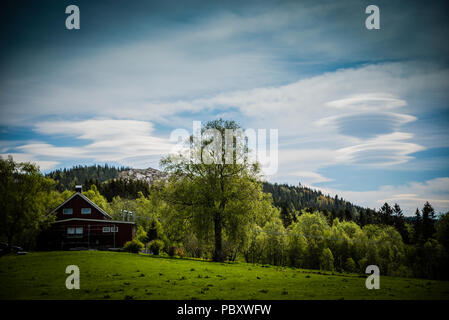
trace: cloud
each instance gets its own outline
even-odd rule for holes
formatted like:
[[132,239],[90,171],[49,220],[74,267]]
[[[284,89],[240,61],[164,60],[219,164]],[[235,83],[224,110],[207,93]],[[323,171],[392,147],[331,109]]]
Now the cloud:
[[301,183],[307,185],[313,185],[311,184],[326,182],[333,181],[333,179],[330,179],[325,177],[318,173],[309,171],[296,171],[291,174],[291,176],[298,178]]
[[406,105],[406,101],[399,99],[393,95],[382,92],[377,93],[361,93],[357,94],[341,99],[327,102],[326,105],[332,107],[339,109],[350,109],[360,111],[381,111],[386,109],[390,109],[404,106]]
[[421,209],[426,201],[429,201],[437,212],[449,212],[449,177],[442,177],[420,182],[412,182],[396,186],[391,185],[383,186],[376,190],[358,191],[341,190],[328,188],[317,188],[326,194],[334,195],[337,194],[345,199],[362,206],[378,209],[386,202],[390,204],[398,203],[407,215],[413,215],[417,207]]
[[[190,129],[192,120],[199,120],[195,117],[214,113],[222,114],[233,113],[246,128],[278,129],[280,138],[279,171],[273,178],[289,176],[292,172],[305,171],[318,175],[321,168],[337,164],[367,165],[385,167],[407,163],[417,151],[424,151],[425,147],[413,141],[416,135],[401,128],[406,124],[419,120],[417,116],[409,114],[408,87],[416,88],[416,84],[433,79],[429,75],[434,69],[422,69],[418,76],[410,65],[401,63],[388,63],[339,70],[299,80],[283,86],[267,87],[216,94],[209,97],[178,100],[174,102],[152,101],[140,102],[129,108],[119,108],[112,103],[107,112],[100,106],[110,102],[110,97],[95,109],[78,102],[85,108],[89,108],[104,118],[107,114],[109,119],[73,121],[48,121],[36,123],[37,133],[51,135],[70,135],[78,140],[83,139],[90,143],[83,147],[59,147],[34,142],[17,148],[23,152],[48,157],[74,157],[100,160],[107,159],[133,165],[134,154],[158,157],[167,149],[168,134],[163,138],[156,138],[153,122],[162,123],[170,128],[176,126]],[[313,178],[309,181],[323,181],[327,177]],[[87,96],[96,96],[89,92]],[[119,119],[110,119],[111,115]]]
[[61,163],[57,161],[48,161],[36,159],[35,155],[24,153],[2,153],[1,155],[0,153],[0,158],[6,159],[9,155],[13,157],[14,161],[21,162],[31,162],[39,166],[40,170],[44,171],[52,169],[56,167],[56,166]]
[[[129,166],[142,166],[147,167],[151,165],[156,166],[160,157],[167,154],[171,150],[172,145],[167,138],[161,138],[153,135],[154,131],[153,125],[147,121],[98,119],[96,120],[49,122],[41,122],[36,124],[35,131],[44,135],[65,136],[69,145],[71,139],[77,140],[81,139],[87,142],[82,146],[58,146],[43,142],[36,141],[16,146],[14,156],[32,161],[39,160],[43,165],[42,169],[45,170],[55,166],[62,161],[87,159],[98,162],[113,162]],[[50,161],[46,159],[56,160],[58,161]]]
[[380,112],[358,112],[329,117],[318,120],[316,124],[322,127],[326,127],[333,126],[341,135],[352,136],[359,138],[371,138],[378,135],[392,133],[402,125],[417,120],[416,117],[404,114]]
[[393,132],[395,133],[385,135],[377,136],[375,138],[366,140],[362,143],[343,148],[337,150],[337,156],[341,162],[368,165],[377,167],[390,166],[404,163],[413,158],[411,154],[424,150],[426,148],[416,144],[403,141],[411,139],[414,135],[401,132]]

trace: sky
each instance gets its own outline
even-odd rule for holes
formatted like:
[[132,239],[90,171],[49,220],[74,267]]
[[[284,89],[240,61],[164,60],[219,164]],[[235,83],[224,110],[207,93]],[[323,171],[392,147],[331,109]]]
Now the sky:
[[[428,200],[439,213],[449,211],[449,42],[448,4],[442,1],[208,1],[13,1],[7,0],[0,11],[0,156],[38,163],[43,172],[75,165],[108,164],[138,168],[159,167],[159,160],[171,149],[170,133],[177,128],[192,132],[192,122],[221,118],[236,120],[243,128],[278,129],[279,165],[276,173],[264,177],[270,181],[295,185],[300,183],[366,207],[378,208],[385,202],[398,203],[409,216]],[[67,30],[65,8],[73,3],[80,8],[80,30]],[[380,30],[367,30],[365,8],[372,3],[380,8]]]

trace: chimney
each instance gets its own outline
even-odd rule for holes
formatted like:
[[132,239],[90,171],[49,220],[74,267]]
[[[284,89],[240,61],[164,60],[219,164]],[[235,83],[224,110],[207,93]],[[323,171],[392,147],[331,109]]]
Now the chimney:
[[76,185],[75,187],[75,191],[81,193],[82,191],[82,185]]

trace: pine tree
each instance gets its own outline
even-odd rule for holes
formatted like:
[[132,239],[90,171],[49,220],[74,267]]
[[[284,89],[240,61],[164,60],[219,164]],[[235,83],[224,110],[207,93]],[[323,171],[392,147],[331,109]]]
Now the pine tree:
[[405,221],[402,209],[400,207],[396,202],[394,206],[393,205],[393,210],[394,226],[398,231],[401,235],[405,243],[409,243],[410,241],[408,232],[405,223]]
[[432,237],[435,232],[435,212],[433,208],[429,202],[426,202],[422,210],[422,230],[423,240],[426,241],[430,238]]
[[415,240],[414,238],[415,243],[417,243],[421,242],[422,238],[422,218],[420,212],[418,208],[416,208],[415,215],[414,225],[415,235]]
[[393,210],[389,204],[387,203],[383,203],[385,204],[381,207],[379,212],[381,220],[381,223],[387,225],[392,225],[393,223]]

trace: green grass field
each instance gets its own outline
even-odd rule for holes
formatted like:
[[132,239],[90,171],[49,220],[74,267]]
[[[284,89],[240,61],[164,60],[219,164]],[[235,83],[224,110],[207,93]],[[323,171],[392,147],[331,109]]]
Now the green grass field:
[[[220,263],[183,259],[156,257],[140,254],[120,253],[96,251],[81,251],[77,252],[42,252],[30,253],[24,256],[8,255],[0,258],[0,299],[228,299],[277,299],[281,300],[292,299],[449,299],[449,282],[380,276],[380,290],[366,290],[365,285],[366,275],[330,273],[308,270],[256,265],[241,263]],[[65,266],[74,264],[80,268],[80,290],[68,290],[65,286],[66,277]]]

